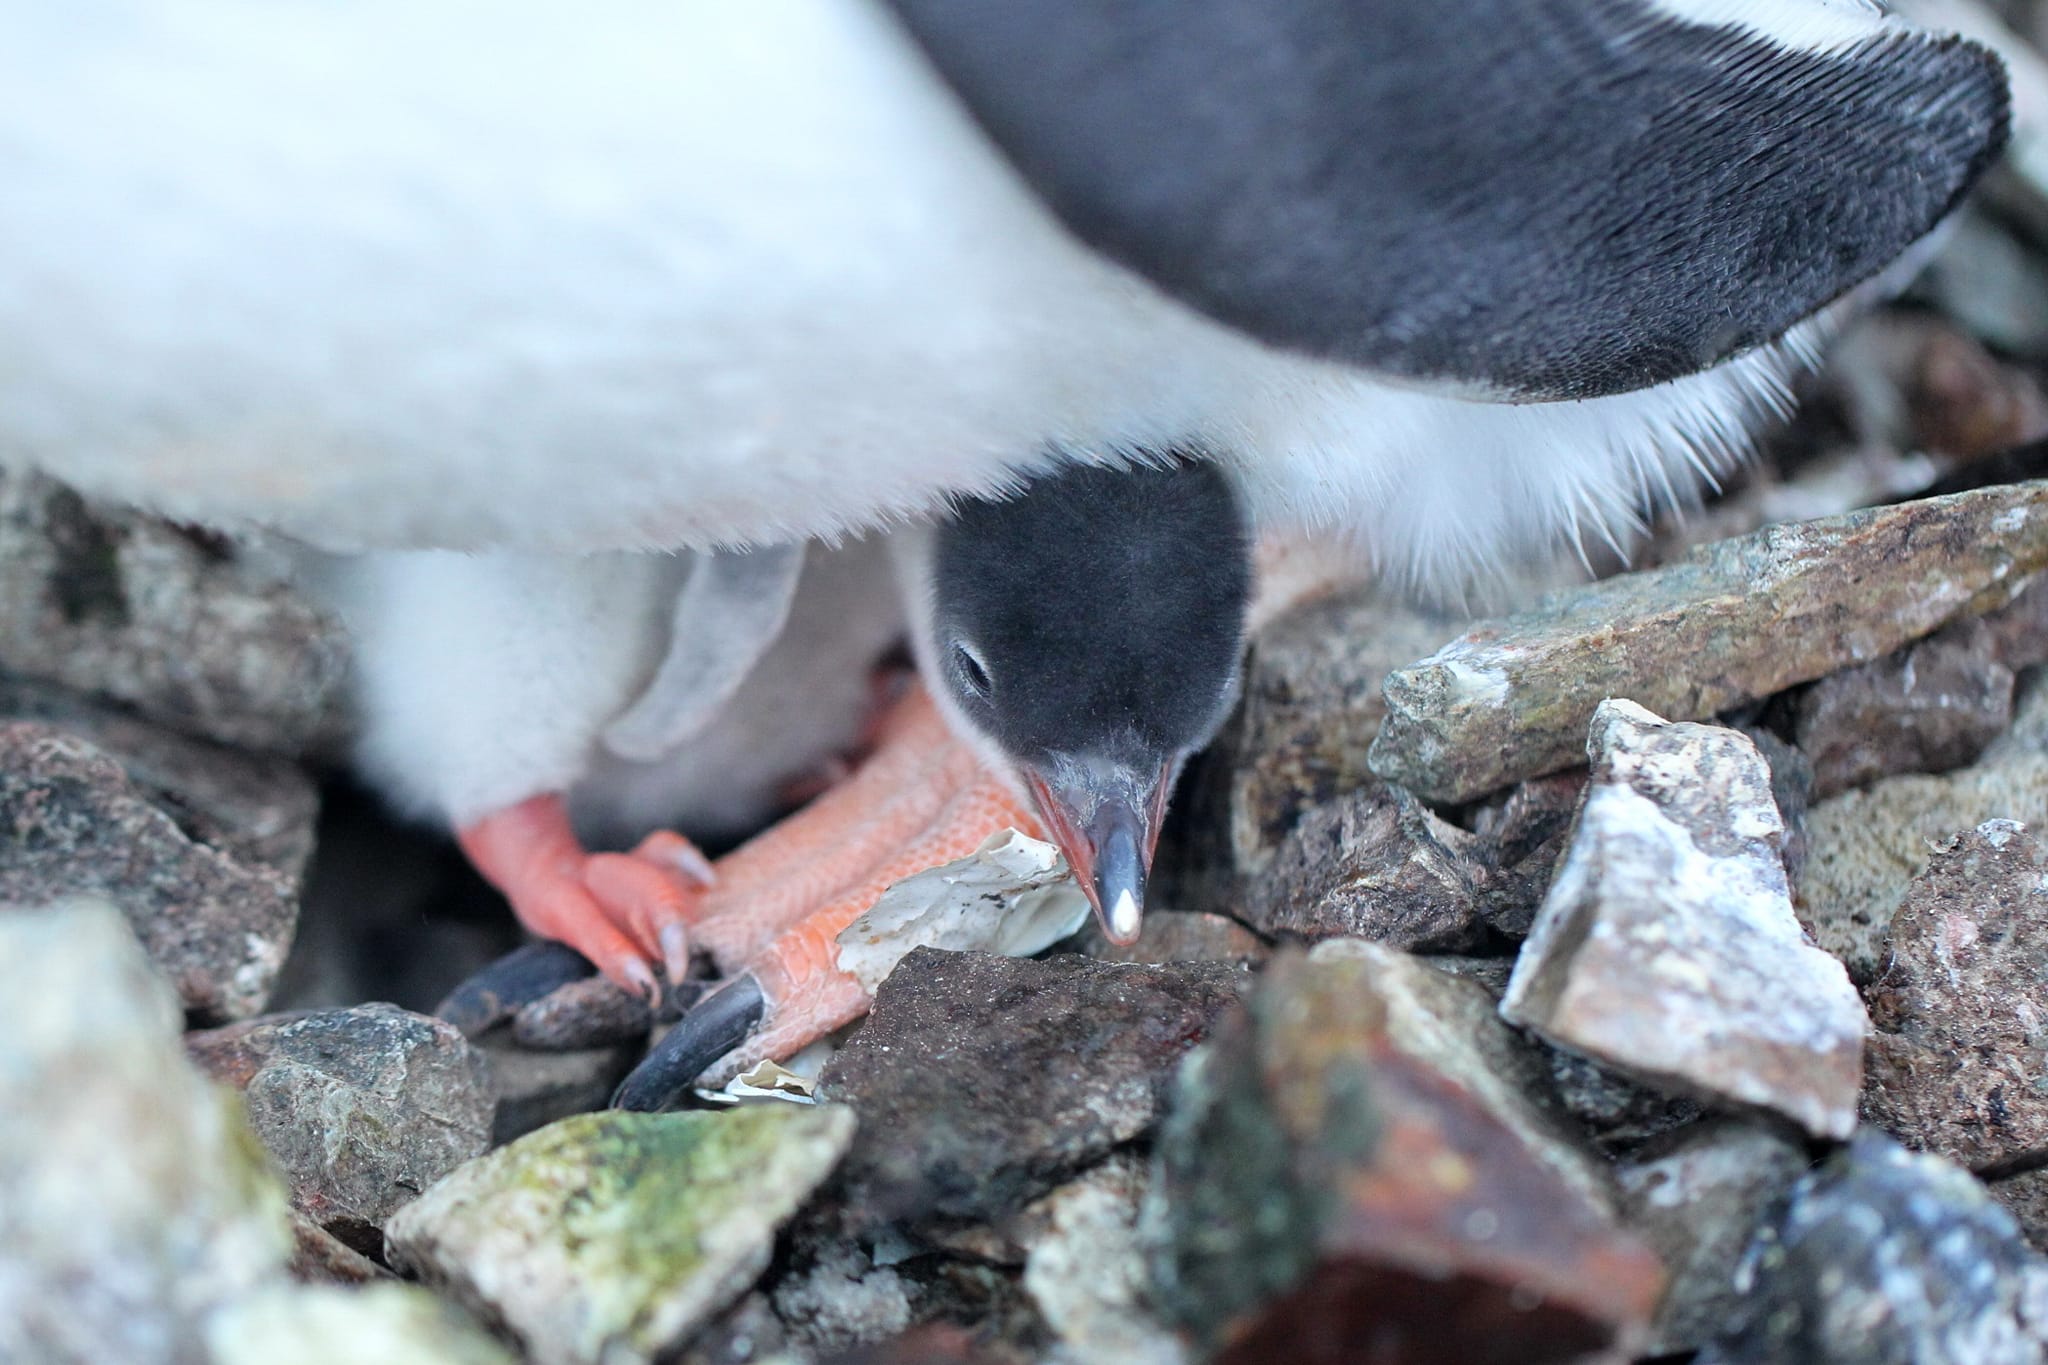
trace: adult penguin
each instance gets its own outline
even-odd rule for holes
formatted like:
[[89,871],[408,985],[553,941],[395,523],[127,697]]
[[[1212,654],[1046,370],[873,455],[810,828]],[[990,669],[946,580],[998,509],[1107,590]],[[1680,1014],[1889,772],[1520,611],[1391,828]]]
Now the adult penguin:
[[[609,739],[637,753],[689,733],[775,637],[795,581],[649,598],[591,595],[590,553],[782,546],[936,512],[1079,466],[1213,461],[1254,527],[1299,526],[1356,537],[1397,574],[1453,575],[1628,515],[1736,455],[1825,328],[1827,308],[1895,263],[1939,225],[2005,135],[2006,95],[1997,60],[1983,49],[1891,21],[1864,0],[1032,0],[1000,7],[874,0],[741,8],[635,1],[571,11],[539,0],[139,0],[19,7],[0,20],[0,451],[91,492],[341,551],[487,551],[467,575],[370,557],[384,590],[355,595],[369,672],[409,679],[423,734],[477,736],[407,755],[373,705],[371,751],[397,755],[397,781],[465,831],[465,845],[622,980],[673,954],[703,870],[669,841],[599,862],[568,831],[555,799]],[[490,677],[503,726],[461,726],[479,708],[463,651],[384,649],[420,641],[380,612],[464,615],[478,600],[522,605],[544,680],[552,663],[583,673],[583,706],[543,722],[519,708],[548,687]],[[950,724],[891,728],[935,753],[953,736],[1010,757],[980,818],[1033,813],[999,715],[978,708],[960,640],[918,634]],[[645,641],[608,673],[581,638],[592,601],[658,635],[653,678],[691,677],[700,641],[711,680],[682,699],[647,687]],[[974,559],[910,553],[907,603]],[[1077,563],[1116,553],[1099,541],[1072,546]]]

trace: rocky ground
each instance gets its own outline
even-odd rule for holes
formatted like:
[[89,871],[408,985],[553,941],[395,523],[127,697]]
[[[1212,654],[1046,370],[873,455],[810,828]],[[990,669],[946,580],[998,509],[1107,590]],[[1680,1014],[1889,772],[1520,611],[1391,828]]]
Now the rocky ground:
[[2003,170],[1911,296],[1854,328],[1759,464],[1709,502],[1590,559],[1598,579],[1503,603],[1488,619],[1405,606],[1362,589],[1307,603],[1261,630],[1236,718],[1184,787],[1145,938],[1120,950],[1085,929],[1035,957],[921,947],[879,968],[872,1016],[806,1075],[755,1074],[746,1101],[650,1117],[601,1108],[660,1020],[588,977],[522,1004],[446,994],[517,942],[505,913],[441,842],[391,823],[332,769],[348,643],[252,550],[117,512],[29,478],[0,477],[0,1228],[0,1360],[292,1362],[1505,1362],[2048,1362],[2048,482],[2048,397],[2048,195],[2023,164]]

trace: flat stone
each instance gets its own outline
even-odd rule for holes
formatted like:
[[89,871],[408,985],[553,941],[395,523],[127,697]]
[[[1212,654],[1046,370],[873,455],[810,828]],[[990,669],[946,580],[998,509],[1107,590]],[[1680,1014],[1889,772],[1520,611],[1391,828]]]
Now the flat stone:
[[1766,765],[1748,738],[1730,729],[1664,722],[1632,702],[1603,702],[1587,742],[1593,781],[1567,853],[1500,1005],[1504,1017],[1648,1083],[1717,1101],[1777,1111],[1821,1136],[1844,1137],[1855,1127],[1865,1015],[1842,966],[1808,944],[1793,911],[1777,844],[1782,828]]
[[1111,944],[1092,916],[1082,930],[1081,941],[1086,955],[1106,962],[1161,964],[1176,962],[1217,962],[1256,966],[1266,960],[1271,951],[1264,939],[1235,919],[1212,913],[1148,909],[1137,942],[1127,945]]
[[1177,1337],[1154,1318],[1147,1303],[1143,1249],[1138,1232],[1139,1211],[1149,1183],[1144,1161],[1122,1154],[1030,1205],[1018,1218],[1026,1259],[1022,1284],[1059,1344],[1057,1358],[1075,1365],[1183,1365],[1190,1355]]
[[487,1070],[495,1111],[490,1145],[501,1146],[561,1118],[605,1108],[617,1086],[638,1059],[640,1050],[632,1047],[593,1048],[574,1051],[532,1051],[494,1034],[474,1042],[488,1060]]
[[1245,902],[1247,920],[1263,934],[1297,939],[1364,938],[1415,951],[1455,952],[1475,946],[1484,937],[1477,886],[1484,875],[1472,856],[1473,837],[1443,821],[1406,793],[1374,783],[1305,814],[1263,872],[1250,879]]
[[1741,1301],[1735,1285],[1736,1269],[1762,1218],[1808,1168],[1805,1150],[1779,1133],[1750,1121],[1712,1119],[1673,1133],[1616,1168],[1625,1225],[1656,1251],[1671,1277],[1658,1310],[1647,1354],[1664,1355],[1694,1351],[1723,1329]]
[[1155,1303],[1208,1357],[1222,1362],[1387,1360],[1531,1365],[1633,1346],[1663,1286],[1654,1257],[1612,1225],[1605,1179],[1595,1159],[1529,1097],[1540,1065],[1489,1012],[1483,991],[1376,944],[1320,947],[1317,956],[1277,955],[1244,1011],[1233,1012],[1184,1070],[1156,1154],[1158,1184],[1144,1217]]
[[172,982],[188,1011],[208,1021],[245,1017],[262,1009],[286,955],[295,924],[297,879],[273,865],[206,844],[182,826],[176,799],[136,785],[113,757],[75,736],[37,723],[0,724],[0,898],[31,905],[73,896],[99,897],[120,906],[156,967]]
[[1799,909],[1817,944],[1841,960],[1858,983],[1872,982],[1883,966],[1887,929],[1911,882],[1927,869],[1934,850],[1957,833],[1994,819],[2007,819],[2037,828],[2048,827],[2048,688],[2036,686],[2022,692],[2012,728],[1971,767],[1945,776],[1910,775],[1887,779],[1817,804],[1809,816],[1810,858],[1798,881]]
[[1380,687],[1387,673],[1458,634],[1455,619],[1354,590],[1299,606],[1255,631],[1247,657],[1240,709],[1194,772],[1178,800],[1192,816],[1185,824],[1197,832],[1190,900],[1224,904],[1239,899],[1243,879],[1263,873],[1303,814],[1374,781],[1366,756],[1386,710]]
[[380,1230],[390,1215],[463,1162],[488,1150],[494,1107],[485,1059],[451,1025],[381,1003],[341,1010],[266,1018],[187,1036],[188,1051],[210,1074],[241,1090],[251,1125],[286,1177],[294,1205],[347,1244],[372,1255],[382,1251]]
[[1462,802],[1577,763],[1587,725],[1602,698],[1627,697],[1676,720],[1701,719],[1887,654],[1967,612],[2000,606],[2002,588],[2048,565],[2048,484],[2031,482],[1882,507],[1800,524],[1771,526],[1741,538],[1702,547],[1667,565],[1555,594],[1528,612],[1475,628],[1428,658],[1386,678],[1387,717],[1370,753],[1374,773],[1434,801]]
[[145,959],[119,912],[101,902],[44,909],[12,908],[0,916],[0,997],[8,1017],[0,1048],[0,1219],[0,1360],[179,1365],[204,1358],[204,1317],[265,1283],[282,1281],[291,1244],[283,1195],[241,1119],[238,1105],[190,1066],[178,1045],[179,1003]]
[[2048,1264],[2028,1246],[2011,1218],[1969,1174],[1935,1156],[1910,1153],[1880,1135],[1866,1133],[1795,1186],[1785,1211],[1765,1224],[1743,1258],[1736,1282],[1740,1300],[1737,1323],[1700,1353],[1697,1365],[1866,1365],[1870,1362],[1969,1362],[1973,1365],[2039,1365],[2048,1355]]
[[242,863],[270,865],[301,887],[313,847],[320,800],[313,784],[297,763],[194,739],[62,689],[21,678],[0,676],[0,722],[21,721],[44,724],[81,738],[119,763],[132,784],[151,802],[170,814],[194,841],[221,850]]
[[845,1165],[842,1181],[855,1221],[881,1223],[931,1218],[986,1220],[1008,1212],[1152,1128],[1173,1069],[1249,979],[1239,968],[1224,964],[1123,965],[1064,955],[1035,960],[918,948],[905,957],[878,992],[868,1021],[828,1063],[818,1088],[819,1098],[851,1104],[861,1115],[861,1132]]
[[539,1365],[626,1365],[665,1356],[748,1288],[768,1265],[777,1231],[833,1169],[853,1138],[854,1115],[840,1106],[762,1105],[724,1113],[639,1114],[614,1111],[569,1118],[462,1166],[396,1215],[386,1229],[395,1261],[515,1337]]
[[89,502],[41,475],[0,470],[0,668],[121,703],[168,727],[238,747],[285,753],[303,752],[340,733],[339,702],[349,654],[343,629],[287,582],[284,572],[223,541],[155,519]]
[[1890,927],[1890,962],[1868,992],[1875,1033],[1869,1051],[1862,1117],[1914,1148],[1933,1151],[1970,1167],[1994,1166],[2034,1156],[2048,1165],[2048,1095],[2041,1091],[2041,1065],[2048,1042],[2048,851],[2018,824],[1997,820],[1948,840],[1909,890]]
[[208,1321],[206,1339],[211,1365],[356,1365],[372,1360],[381,1365],[514,1365],[514,1357],[451,1306],[412,1286],[387,1283],[361,1289],[274,1287],[239,1300]]
[[1998,660],[1998,639],[1981,618],[1957,623],[1883,659],[1841,671],[1817,682],[1800,698],[1795,713],[1796,739],[1814,765],[1814,797],[1823,798],[1903,772],[1940,773],[1971,764],[2011,723],[2015,674]]

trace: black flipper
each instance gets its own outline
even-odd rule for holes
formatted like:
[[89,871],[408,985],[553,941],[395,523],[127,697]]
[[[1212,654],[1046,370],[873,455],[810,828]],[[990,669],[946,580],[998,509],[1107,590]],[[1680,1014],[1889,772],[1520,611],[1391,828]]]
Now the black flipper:
[[1386,373],[1498,398],[1565,399],[1617,393],[1684,376],[1770,340],[1886,266],[1942,219],[2005,142],[2008,98],[2001,63],[1980,46],[1889,24],[1844,50],[1793,49],[1747,28],[1686,23],[1641,0],[891,0],[930,58],[1016,165],[1076,234],[1193,306],[1267,341]]

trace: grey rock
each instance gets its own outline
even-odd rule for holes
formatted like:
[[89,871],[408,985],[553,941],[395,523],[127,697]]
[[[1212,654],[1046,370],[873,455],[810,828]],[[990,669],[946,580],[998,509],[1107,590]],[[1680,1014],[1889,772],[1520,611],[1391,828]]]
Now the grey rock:
[[1250,979],[1239,968],[1223,964],[1124,965],[1067,955],[1035,960],[918,949],[907,955],[877,993],[867,1024],[828,1062],[818,1089],[819,1098],[849,1103],[861,1116],[861,1131],[841,1173],[855,1221],[879,1223],[933,1218],[983,1220],[999,1217],[1152,1128],[1174,1067]]
[[195,841],[218,849],[241,862],[271,866],[300,886],[313,848],[319,799],[311,779],[291,761],[195,740],[54,686],[0,675],[0,720],[41,723],[79,737],[117,761],[133,784],[148,800],[171,815]]
[[488,1059],[488,1073],[495,1110],[490,1145],[500,1146],[559,1119],[606,1107],[614,1090],[640,1056],[640,1050],[632,1047],[591,1048],[574,1051],[532,1051],[495,1034],[473,1041]]
[[349,654],[341,628],[256,557],[210,537],[151,518],[99,506],[40,476],[0,470],[0,669],[122,703],[171,728],[240,747],[287,753],[303,752],[338,734],[338,700]]
[[1473,837],[1443,821],[1406,793],[1374,783],[1305,814],[1264,871],[1251,879],[1245,900],[1247,920],[1264,934],[1300,939],[1363,938],[1417,951],[1455,952],[1475,946],[1483,937],[1478,885],[1483,874],[1472,856]]
[[1576,1360],[1603,1349],[1627,1350],[1637,1339],[1663,1286],[1655,1259],[1612,1225],[1604,1176],[1595,1159],[1527,1096],[1541,1065],[1489,1012],[1484,991],[1376,944],[1348,943],[1275,956],[1245,1011],[1233,1012],[1184,1069],[1157,1150],[1156,1182],[1142,1221],[1157,1306],[1209,1358],[1229,1362],[1381,1359],[1473,1365]]
[[1719,727],[1666,723],[1631,702],[1605,702],[1596,714],[1587,747],[1594,776],[1573,840],[1501,1004],[1504,1017],[1644,1081],[1718,1101],[1775,1110],[1820,1135],[1842,1137],[1853,1129],[1866,1016],[1841,965],[1809,945],[1794,914],[1776,842],[1783,829],[1764,762],[1746,736]]
[[836,1239],[816,1248],[808,1265],[779,1279],[769,1296],[790,1343],[818,1354],[841,1352],[894,1339],[912,1325],[911,1289],[893,1267],[876,1267],[869,1256],[851,1241]]
[[768,1265],[777,1232],[830,1173],[851,1140],[855,1118],[845,1107],[777,1104],[720,1113],[637,1114],[614,1111],[568,1118],[459,1168],[395,1216],[386,1229],[395,1264],[413,1271],[516,1339],[539,1365],[628,1365],[666,1357],[748,1288]]
[[1147,910],[1138,941],[1129,945],[1111,944],[1092,916],[1082,933],[1083,951],[1090,957],[1112,962],[1158,964],[1177,962],[1221,962],[1255,966],[1263,962],[1271,953],[1264,939],[1242,924],[1226,916],[1202,912]]
[[1676,720],[1704,718],[1891,652],[1967,612],[1999,606],[2005,587],[2048,565],[2048,484],[2018,484],[1862,511],[1802,524],[1773,526],[1739,539],[1703,547],[1664,567],[1556,594],[1529,612],[1475,628],[1421,662],[1386,677],[1387,716],[1370,754],[1374,773],[1433,800],[1463,802],[1577,762],[1586,726],[1602,698],[1629,697]]
[[2018,825],[1995,820],[1946,842],[1910,889],[1891,923],[1889,964],[1867,992],[1876,1033],[1871,1040],[1862,1110],[1865,1121],[1886,1130],[1913,1148],[1930,1150],[1974,1168],[2035,1159],[2048,1165],[2048,1101],[2039,1078],[2048,1025],[2034,1004],[2048,987],[2048,849]]
[[2022,690],[2012,729],[1987,749],[1976,765],[1945,776],[1912,775],[1890,778],[1817,804],[1809,818],[1810,857],[1798,883],[1799,909],[1816,942],[1843,962],[1858,983],[1873,981],[1883,965],[1886,929],[1913,879],[1927,869],[1934,849],[1958,832],[1994,819],[2007,819],[2039,828],[2048,823],[2048,689],[2037,685]]
[[1700,1353],[1698,1365],[1916,1365],[1920,1362],[1970,1362],[1974,1365],[2035,1365],[2048,1357],[2048,1264],[2028,1246],[2010,1217],[1969,1174],[1934,1156],[1907,1152],[1888,1139],[1867,1133],[1795,1186],[1784,1213],[1766,1222],[1738,1268],[1741,1321]]
[[147,963],[118,912],[102,903],[47,909],[14,908],[0,915],[0,1001],[8,1020],[0,1051],[0,1271],[0,1359],[51,1365],[150,1365],[203,1359],[204,1317],[267,1282],[281,1281],[291,1245],[283,1196],[246,1129],[235,1102],[192,1068],[178,1047],[179,1003]]
[[265,1018],[187,1036],[188,1051],[209,1073],[241,1090],[253,1129],[286,1176],[294,1205],[342,1241],[372,1255],[382,1251],[381,1228],[392,1214],[461,1163],[486,1151],[491,1137],[493,1103],[485,1059],[451,1025],[384,1004],[370,1004],[344,1010]]
[[0,885],[0,900],[32,904],[79,895],[103,898],[121,907],[152,960],[177,990],[187,1010],[207,1021],[244,1017],[261,1010],[286,955],[296,921],[296,878],[278,868],[199,841],[177,818],[185,813],[177,799],[137,786],[114,758],[75,736],[37,724],[0,724]]
[[1886,658],[1839,672],[1817,682],[1801,698],[1796,709],[1796,741],[1814,764],[1814,797],[1823,798],[1903,772],[1941,773],[1970,764],[2011,724],[2015,676],[1998,658],[1998,638],[1982,619],[1960,622]]
[[267,1289],[237,1301],[208,1321],[207,1338],[210,1365],[361,1365],[372,1360],[379,1365],[514,1365],[514,1357],[458,1311],[416,1287],[389,1283],[360,1289],[281,1287]]
[[1763,1216],[1809,1166],[1804,1150],[1778,1133],[1751,1122],[1715,1118],[1672,1134],[1617,1168],[1624,1223],[1658,1253],[1671,1278],[1658,1311],[1648,1352],[1660,1355],[1693,1351],[1723,1330],[1741,1301],[1735,1285],[1736,1269]]
[[1144,1261],[1138,1233],[1139,1210],[1149,1182],[1144,1164],[1137,1157],[1120,1155],[1028,1207],[1018,1219],[1026,1260],[1022,1285],[1059,1344],[1051,1359],[1076,1365],[1182,1365],[1189,1354],[1179,1339],[1154,1318],[1145,1299]]

